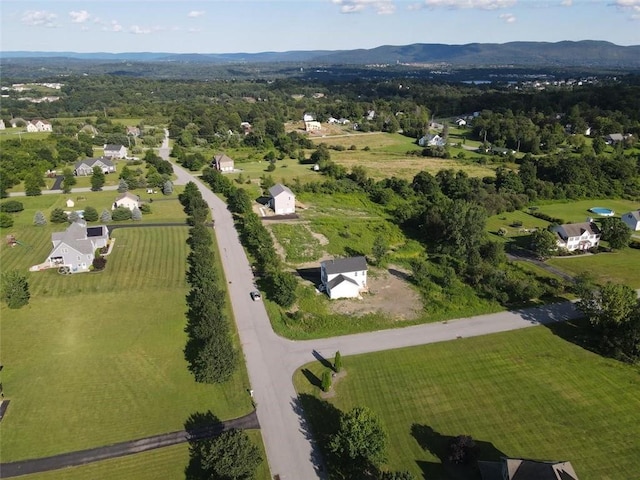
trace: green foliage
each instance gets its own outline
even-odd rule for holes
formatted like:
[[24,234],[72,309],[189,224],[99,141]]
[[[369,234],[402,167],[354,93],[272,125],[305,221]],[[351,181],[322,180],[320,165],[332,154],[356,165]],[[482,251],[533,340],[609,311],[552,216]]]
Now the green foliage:
[[536,229],[531,235],[531,249],[539,258],[544,259],[556,253],[558,249],[557,242],[557,235],[554,233],[546,229]]
[[2,285],[1,296],[3,301],[6,302],[8,307],[12,309],[17,309],[28,304],[30,299],[29,286],[26,276],[15,270],[13,270],[2,273]]
[[141,210],[142,214],[148,214],[152,213],[152,211],[150,203],[143,203],[140,207],[140,212]]
[[386,460],[386,435],[378,418],[368,407],[357,407],[341,416],[338,430],[331,438],[329,444],[329,451],[335,460],[335,464],[341,472],[345,474],[348,479],[365,478],[373,472]]
[[13,218],[10,214],[4,212],[0,212],[0,228],[10,228],[12,227],[14,223],[14,219]]
[[34,216],[34,220],[33,221],[34,225],[41,226],[42,226],[46,225],[47,221],[44,215],[41,211],[37,211]]
[[68,215],[60,208],[55,208],[51,211],[50,218],[50,222],[53,223],[64,223],[68,221]]
[[131,219],[134,221],[138,221],[142,220],[142,213],[140,209],[136,206],[132,211],[131,209]]
[[631,231],[626,224],[626,223],[619,218],[613,217],[609,217],[607,218],[603,218],[600,223],[601,239],[608,242],[610,247],[617,250],[625,248],[629,245],[631,238]]
[[164,195],[171,195],[173,192],[173,184],[170,180],[166,180],[168,181],[165,181],[162,187],[162,191]]
[[99,166],[93,167],[93,172],[91,178],[91,191],[101,191],[105,183],[105,174]]
[[321,382],[321,387],[322,391],[327,392],[330,390],[332,382],[332,375],[331,371],[327,369],[323,371]]
[[92,265],[95,271],[99,271],[103,270],[106,266],[107,260],[106,258],[100,255],[96,255],[93,260]]
[[37,171],[33,171],[28,174],[25,179],[25,194],[28,196],[37,196],[42,194],[41,188],[45,186],[45,184],[41,174]]
[[21,211],[24,210],[24,206],[21,202],[14,200],[9,200],[0,204],[0,212],[11,213],[16,213]]
[[199,458],[202,469],[206,474],[207,478],[223,480],[246,480],[253,479],[256,470],[263,460],[259,450],[251,441],[244,431],[237,429],[232,429],[223,432],[213,438],[190,442],[190,456]]
[[115,221],[123,221],[130,220],[132,217],[132,211],[128,208],[124,206],[120,206],[116,208],[116,209],[112,211],[111,216],[112,220]]
[[245,189],[241,188],[237,188],[232,191],[227,200],[229,210],[235,213],[242,214],[251,212],[252,208],[252,201],[248,193]]
[[284,248],[286,261],[294,263],[301,263],[319,260],[323,253],[323,247],[307,226],[298,224],[275,223],[271,226],[271,230],[276,237],[279,244]]
[[288,308],[294,304],[296,300],[296,290],[298,282],[295,276],[288,272],[276,271],[268,276],[271,299],[284,308]]
[[124,178],[120,178],[117,190],[119,193],[123,193],[128,191],[129,190],[129,186],[127,182]]
[[384,256],[386,255],[388,249],[388,245],[386,239],[382,235],[378,235],[374,240],[372,248],[372,253],[375,258],[378,265],[382,264]]
[[88,222],[94,222],[98,221],[99,217],[99,215],[97,211],[94,207],[90,206],[88,206],[84,208],[84,215],[83,213],[84,219]]
[[340,372],[342,369],[342,358],[340,352],[341,351],[336,351],[334,358],[334,368],[335,372]]
[[65,168],[63,171],[63,178],[62,185],[63,193],[70,193],[72,188],[77,182],[76,178],[73,172],[70,168]]

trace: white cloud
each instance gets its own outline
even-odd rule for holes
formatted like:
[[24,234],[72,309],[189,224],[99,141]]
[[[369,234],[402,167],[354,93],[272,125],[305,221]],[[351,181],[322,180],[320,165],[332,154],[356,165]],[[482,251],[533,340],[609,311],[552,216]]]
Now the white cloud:
[[69,16],[71,17],[71,21],[74,23],[83,23],[89,20],[91,16],[86,10],[82,10],[80,11],[73,11],[69,12]]
[[464,9],[471,9],[492,10],[511,7],[516,3],[516,0],[425,0],[425,6],[429,8],[435,8]]
[[516,18],[513,14],[509,13],[505,13],[505,14],[498,15],[500,16],[498,17],[507,23],[512,23],[516,22]]
[[29,26],[33,26],[56,27],[58,26],[55,22],[57,15],[53,13],[42,10],[36,11],[31,10],[24,12],[21,18],[22,23]]
[[367,9],[372,9],[378,14],[391,14],[395,12],[396,8],[393,0],[332,0],[333,4],[340,5],[340,13],[357,13],[365,11]]
[[193,10],[195,11],[191,11],[186,15],[190,18],[196,18],[204,15],[205,13],[205,11],[197,11]]
[[129,33],[136,34],[148,34],[152,32],[151,28],[146,27],[142,27],[137,25],[132,25],[129,29]]
[[616,0],[613,4],[621,10],[631,12],[630,18],[633,20],[640,20],[640,0]]
[[561,3],[562,6],[571,7],[573,4],[573,0],[562,0]]
[[114,20],[109,23],[104,24],[103,30],[106,31],[116,32],[120,32],[124,30],[122,26],[118,21]]

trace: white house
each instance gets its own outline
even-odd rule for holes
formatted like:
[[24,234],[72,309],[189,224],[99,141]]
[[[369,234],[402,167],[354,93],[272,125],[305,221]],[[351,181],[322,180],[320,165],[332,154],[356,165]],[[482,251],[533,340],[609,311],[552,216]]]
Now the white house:
[[112,211],[119,207],[125,207],[132,211],[136,208],[140,208],[141,204],[140,197],[129,192],[125,192],[117,196],[112,206]]
[[438,146],[442,147],[446,145],[445,139],[440,136],[436,134],[428,134],[418,139],[418,145],[422,147],[429,146]]
[[321,275],[321,280],[323,287],[330,299],[347,298],[358,298],[362,292],[367,290],[367,271],[368,269],[365,257],[361,256],[356,257],[342,258],[324,261],[320,263]]
[[467,124],[466,120],[462,118],[459,118],[455,120],[455,122],[459,127],[466,126]]
[[211,162],[211,166],[222,172],[234,172],[234,160],[229,157],[225,154],[216,154]]
[[601,233],[597,225],[593,222],[582,222],[584,223],[566,224],[555,226],[551,229],[558,235],[557,243],[558,247],[571,251],[580,250],[586,250],[598,246],[600,241]]
[[0,119],[0,130],[5,130],[6,128],[5,124],[3,119]]
[[320,122],[316,121],[306,121],[305,124],[305,130],[308,131],[318,131],[322,129],[322,126]]
[[307,113],[304,113],[303,116],[303,122],[308,122],[315,121],[315,117],[311,114]]
[[35,119],[27,123],[27,132],[52,132],[52,127],[51,123],[45,120],[39,119]]
[[281,184],[277,184],[269,189],[269,192],[271,197],[268,204],[271,209],[278,215],[295,213],[295,194],[287,187]]
[[109,158],[103,157],[98,158],[94,158],[86,159],[80,161],[75,164],[74,168],[74,172],[76,176],[88,176],[93,174],[93,170],[94,166],[100,167],[105,174],[112,173],[116,171],[115,165],[113,163]]
[[640,231],[640,210],[633,211],[623,214],[621,218],[629,228],[633,231]]
[[104,150],[104,156],[107,157],[114,158],[123,159],[127,157],[127,149],[125,146],[118,144],[105,144],[103,148]]
[[73,223],[63,232],[53,232],[51,238],[53,245],[53,249],[48,257],[49,267],[68,267],[71,272],[87,272],[93,261],[96,249],[104,247],[108,244],[109,234],[107,227],[103,225],[88,227],[84,221],[78,221]]

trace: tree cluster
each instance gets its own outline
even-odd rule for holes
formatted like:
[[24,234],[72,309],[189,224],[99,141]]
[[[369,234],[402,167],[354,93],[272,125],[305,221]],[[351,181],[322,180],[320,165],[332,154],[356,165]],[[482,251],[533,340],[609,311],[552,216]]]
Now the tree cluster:
[[220,286],[220,280],[217,269],[214,263],[213,242],[210,231],[204,224],[209,208],[194,183],[189,182],[180,196],[180,201],[189,217],[190,229],[188,241],[190,251],[187,261],[187,281],[190,287],[187,297],[187,322],[185,330],[188,337],[184,352],[191,372],[197,381],[203,383],[223,383],[232,376],[238,364],[238,355],[231,337],[231,327],[226,314],[225,292]]

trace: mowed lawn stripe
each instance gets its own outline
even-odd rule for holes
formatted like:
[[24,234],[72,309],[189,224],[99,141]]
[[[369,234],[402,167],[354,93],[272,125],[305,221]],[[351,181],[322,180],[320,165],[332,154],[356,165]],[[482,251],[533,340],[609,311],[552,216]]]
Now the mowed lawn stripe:
[[[637,440],[640,417],[640,372],[638,368],[600,357],[564,340],[543,326],[529,329],[426,346],[345,358],[347,375],[337,386],[337,395],[329,401],[343,412],[357,406],[367,405],[380,416],[389,434],[389,464],[392,469],[408,469],[418,476],[438,471],[440,460],[430,452],[422,449],[411,433],[413,423],[430,428],[439,435],[450,436],[468,434],[478,441],[489,442],[499,451],[509,456],[571,461],[581,479],[635,479],[640,468],[640,445]],[[300,392],[313,392],[305,378],[299,372],[294,379]],[[320,376],[323,368],[313,363],[309,368]],[[421,468],[418,462],[427,462],[428,466]]]

